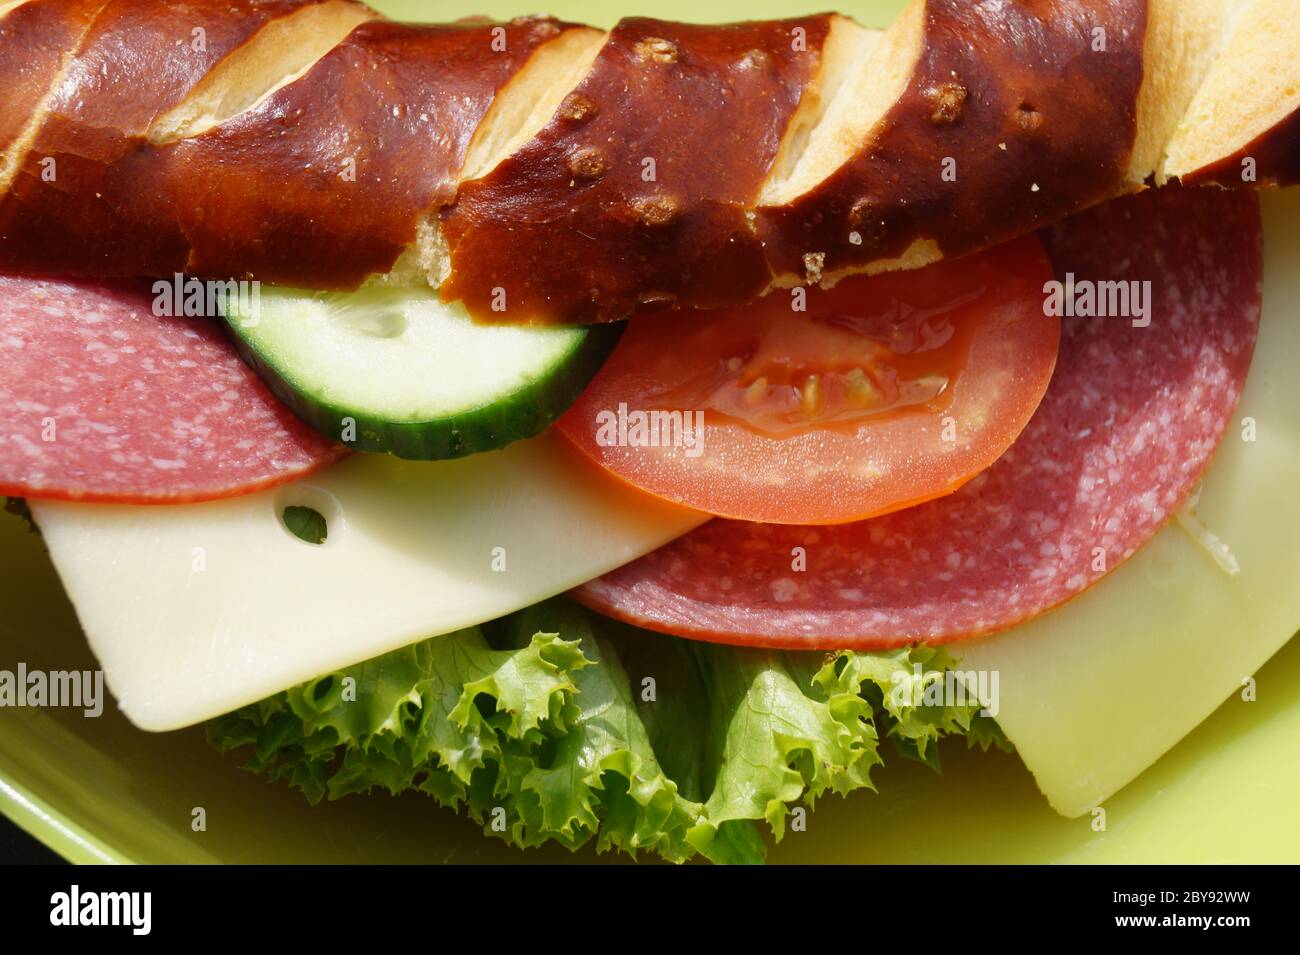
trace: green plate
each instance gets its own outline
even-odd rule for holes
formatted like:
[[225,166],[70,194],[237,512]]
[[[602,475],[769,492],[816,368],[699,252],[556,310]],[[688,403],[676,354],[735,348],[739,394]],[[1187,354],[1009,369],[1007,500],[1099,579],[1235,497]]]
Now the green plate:
[[[1259,702],[1229,702],[1134,783],[1107,802],[1108,831],[1093,832],[1090,817],[1068,821],[1051,811],[1016,756],[967,752],[960,743],[943,749],[945,772],[941,778],[920,765],[892,761],[875,773],[880,793],[824,800],[810,817],[808,832],[790,834],[770,857],[777,862],[1294,862],[1300,851],[1300,641],[1293,641],[1258,674]],[[76,709],[0,709],[0,810],[62,855],[77,862],[532,862],[595,858],[558,849],[518,852],[483,836],[478,828],[420,796],[352,798],[311,808],[294,792],[241,771],[207,746],[200,729],[153,735],[134,729],[110,702],[101,718],[87,719]],[[0,668],[67,669],[96,666],[40,541],[15,520],[0,516]],[[661,0],[638,8],[666,18],[714,21],[812,12],[833,4],[756,0],[697,3]],[[558,16],[604,24],[637,7],[554,0],[549,9]],[[440,20],[474,13],[506,17],[531,11],[525,5],[494,3],[437,5]],[[902,0],[838,4],[867,23],[884,23],[902,4]],[[432,5],[401,1],[376,4],[391,15],[429,18]],[[195,808],[206,813],[206,831],[191,830]]]
[[[1128,788],[1107,802],[1108,832],[1093,833],[1089,817],[1069,821],[1053,813],[1016,756],[966,751],[960,743],[943,749],[943,777],[919,765],[892,760],[875,772],[880,793],[825,799],[809,817],[809,831],[789,834],[772,855],[772,861],[980,862],[1111,861],[1135,862],[1294,861],[1300,854],[1300,760],[1300,640],[1293,641],[1259,673],[1260,702],[1226,705]],[[79,862],[273,862],[552,861],[576,858],[563,849],[519,852],[484,837],[478,828],[422,797],[357,797],[311,807],[295,792],[238,769],[236,760],[213,752],[198,728],[159,735],[136,730],[109,702],[101,718],[84,718],[77,709],[0,709],[0,809],[62,855]],[[15,519],[0,515],[0,668],[78,669],[96,666],[39,539]],[[206,810],[206,832],[191,831],[192,812],[199,806]]]

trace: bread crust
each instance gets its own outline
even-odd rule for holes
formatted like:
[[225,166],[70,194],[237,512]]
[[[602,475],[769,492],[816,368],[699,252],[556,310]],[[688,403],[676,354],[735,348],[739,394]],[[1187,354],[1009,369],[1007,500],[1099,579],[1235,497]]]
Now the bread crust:
[[229,0],[191,0],[162,4],[146,0],[108,0],[79,45],[69,73],[50,103],[35,137],[0,205],[0,260],[7,270],[100,275],[168,275],[185,267],[188,247],[167,199],[166,186],[137,163],[147,130],[154,118],[179,103],[217,63],[270,21],[320,0],[245,0],[238,17],[231,17]]
[[[835,282],[845,274],[911,267],[992,246],[1142,185],[1157,145],[1213,63],[1227,92],[1193,129],[1212,163],[1180,178],[1231,186],[1294,184],[1300,180],[1300,122],[1294,114],[1255,136],[1285,105],[1258,88],[1250,109],[1240,108],[1241,66],[1258,58],[1213,38],[1219,0],[1200,0],[1201,17],[1171,0],[916,0],[882,39],[829,14],[787,20],[703,26],[631,17],[606,34],[545,18],[413,27],[387,21],[352,0],[27,0],[0,21],[0,271],[108,277],[188,273],[326,289],[429,281],[485,322],[599,322],[652,308],[736,306],[778,286]],[[1298,36],[1272,0],[1252,0],[1253,37],[1278,37],[1270,83],[1289,92],[1299,80],[1285,55]],[[290,69],[273,63],[277,50],[300,48],[314,38]],[[1255,182],[1241,177],[1246,158],[1255,160]]]
[[362,25],[299,81],[280,89],[258,107],[202,135],[144,155],[161,167],[157,179],[167,183],[190,251],[184,268],[197,274],[248,276],[269,282],[328,289],[355,289],[371,275],[388,272],[406,247],[415,242],[419,219],[452,199],[469,142],[497,92],[541,44],[559,34],[562,25],[550,19],[522,19],[505,24],[406,25],[382,20]]
[[[775,275],[816,282],[808,266],[815,263],[822,276],[877,267],[924,246],[950,257],[997,244],[1124,191],[1124,178],[1136,133],[1136,104],[1143,77],[1142,58],[1146,10],[1145,0],[1051,0],[979,5],[963,0],[930,0],[926,7],[922,49],[905,92],[854,157],[815,188],[789,204],[757,210],[758,228]],[[1093,50],[1098,28],[1105,30],[1105,51]]]
[[11,147],[15,147],[48,94],[64,60],[79,44],[104,0],[50,0],[44,4],[27,3],[10,10],[0,21],[0,97],[0,171]]
[[497,321],[602,321],[622,319],[641,306],[710,306],[748,300],[761,292],[769,280],[760,245],[747,217],[806,84],[815,71],[830,17],[822,16],[706,27],[634,17],[616,25],[585,79],[572,91],[554,118],[532,140],[482,178],[464,184],[441,221],[453,265],[443,296],[464,302],[473,314]]

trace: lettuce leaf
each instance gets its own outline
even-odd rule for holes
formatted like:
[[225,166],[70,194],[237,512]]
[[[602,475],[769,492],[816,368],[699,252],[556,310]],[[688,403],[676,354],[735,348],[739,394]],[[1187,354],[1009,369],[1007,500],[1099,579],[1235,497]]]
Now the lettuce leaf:
[[965,735],[971,745],[1010,747],[975,699],[937,703],[918,690],[941,680],[954,663],[945,651],[918,647],[878,653],[785,653],[696,643],[638,630],[597,617],[565,599],[556,599],[479,628],[433,638],[310,682],[209,722],[208,737],[222,751],[248,748],[247,768],[295,786],[313,802],[381,789],[394,794],[414,789],[477,820],[487,834],[524,848],[545,843],[656,855],[677,863],[699,856],[721,863],[761,863],[767,850],[764,828],[779,842],[794,808],[811,811],[820,796],[873,788],[870,773],[881,761],[880,742],[887,739],[900,754],[938,767],[936,742],[947,735]]

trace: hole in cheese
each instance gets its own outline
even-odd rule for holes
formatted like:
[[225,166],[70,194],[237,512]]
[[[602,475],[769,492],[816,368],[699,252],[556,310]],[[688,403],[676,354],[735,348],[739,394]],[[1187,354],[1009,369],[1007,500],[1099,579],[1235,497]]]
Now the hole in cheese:
[[281,521],[286,530],[298,539],[310,544],[317,545],[323,544],[328,536],[328,523],[324,516],[313,508],[300,505],[293,505],[285,508],[281,513]]
[[346,527],[342,506],[335,494],[315,484],[299,482],[285,487],[271,498],[269,516],[286,533],[297,541],[316,546],[338,546]]

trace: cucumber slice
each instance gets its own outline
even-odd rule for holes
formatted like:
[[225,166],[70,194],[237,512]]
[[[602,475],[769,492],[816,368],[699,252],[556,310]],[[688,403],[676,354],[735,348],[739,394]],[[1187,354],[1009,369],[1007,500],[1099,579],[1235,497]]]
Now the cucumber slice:
[[374,287],[347,294],[262,287],[256,300],[228,310],[226,320],[239,353],[286,405],[314,428],[354,449],[418,460],[448,459],[498,448],[542,432],[574,401],[617,342],[623,325],[560,327],[479,325],[460,306],[442,302],[433,290]]

